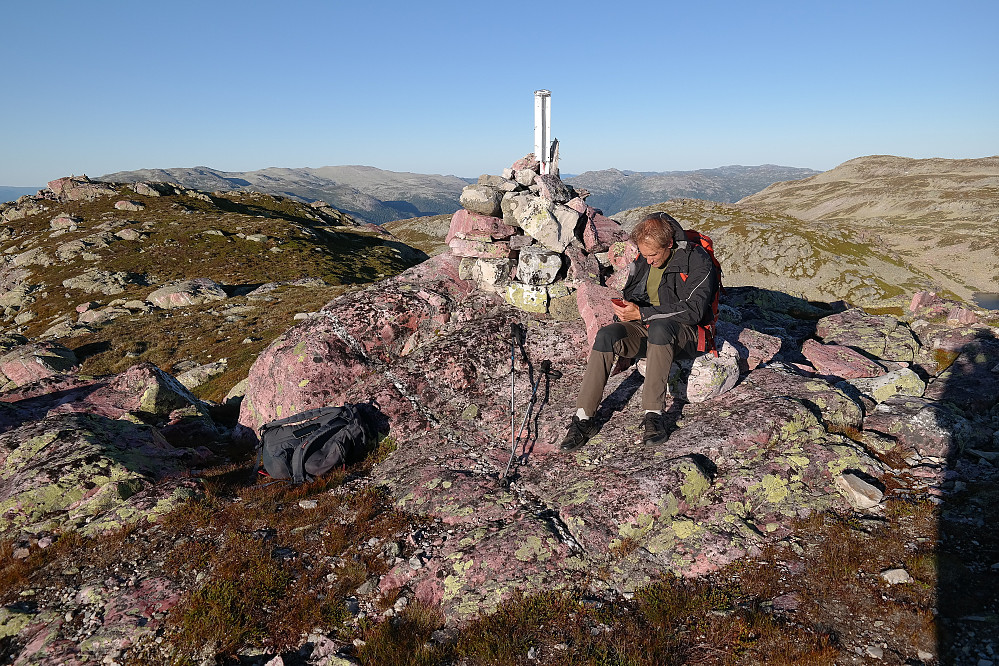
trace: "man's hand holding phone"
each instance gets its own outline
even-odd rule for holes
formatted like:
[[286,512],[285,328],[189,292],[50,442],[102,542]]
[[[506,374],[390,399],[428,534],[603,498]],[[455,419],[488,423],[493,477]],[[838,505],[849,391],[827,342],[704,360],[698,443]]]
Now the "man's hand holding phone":
[[611,298],[614,313],[620,321],[637,321],[641,320],[641,315],[637,305],[619,298]]

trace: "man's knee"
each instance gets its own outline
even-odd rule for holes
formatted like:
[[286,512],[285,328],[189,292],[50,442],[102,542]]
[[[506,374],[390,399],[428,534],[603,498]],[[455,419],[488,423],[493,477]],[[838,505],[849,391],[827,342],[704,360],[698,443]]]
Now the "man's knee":
[[667,320],[655,320],[650,324],[648,332],[649,339],[649,343],[655,345],[677,345],[680,340],[680,331],[681,325],[673,320],[665,319]]
[[594,341],[593,348],[595,351],[608,352],[614,352],[614,345],[627,337],[627,330],[625,326],[619,323],[613,323],[600,328]]

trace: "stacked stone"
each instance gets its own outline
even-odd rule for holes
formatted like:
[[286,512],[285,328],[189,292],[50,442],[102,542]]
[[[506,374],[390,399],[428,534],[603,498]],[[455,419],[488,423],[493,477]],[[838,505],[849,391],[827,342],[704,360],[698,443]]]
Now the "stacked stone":
[[[526,311],[549,314],[558,319],[576,319],[585,308],[577,299],[577,292],[583,285],[602,286],[603,266],[609,266],[608,274],[616,268],[613,257],[626,255],[625,244],[627,234],[618,223],[584,202],[588,192],[573,189],[556,175],[541,174],[539,161],[531,154],[504,170],[502,176],[482,175],[477,183],[465,187],[459,200],[463,208],[454,214],[446,240],[451,254],[462,258],[458,274],[464,279],[473,280],[479,289],[501,294],[511,305]],[[608,252],[615,244],[619,245],[614,252]]]

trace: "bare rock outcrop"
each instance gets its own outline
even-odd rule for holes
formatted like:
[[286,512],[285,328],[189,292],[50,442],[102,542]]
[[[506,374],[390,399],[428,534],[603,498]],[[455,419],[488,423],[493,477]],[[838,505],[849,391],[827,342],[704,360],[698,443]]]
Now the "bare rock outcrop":
[[[729,290],[723,299],[722,356],[734,370],[735,386],[697,402],[675,399],[668,413],[673,432],[668,442],[656,448],[640,441],[639,375],[627,371],[613,377],[597,417],[601,432],[577,452],[566,454],[556,450],[574,406],[588,348],[586,320],[560,321],[541,313],[529,314],[461,276],[463,259],[445,253],[397,277],[331,302],[315,317],[286,332],[259,357],[250,372],[240,415],[243,436],[249,438],[268,420],[322,405],[376,399],[399,449],[373,471],[400,508],[443,521],[452,534],[416,568],[400,563],[380,580],[382,593],[404,588],[423,601],[442,604],[449,621],[460,621],[491,607],[514,592],[580,584],[593,568],[606,572],[602,585],[624,593],[668,571],[690,576],[703,574],[789,534],[796,519],[825,509],[879,511],[881,499],[898,486],[897,465],[919,465],[919,482],[942,482],[948,455],[993,433],[950,399],[960,382],[939,374],[939,398],[888,397],[879,404],[848,385],[834,385],[842,376],[878,373],[886,377],[924,352],[906,322],[838,305],[815,304],[781,293],[745,287]],[[509,490],[495,481],[510,457],[509,409],[510,343],[507,333],[513,320],[528,323],[527,350],[544,397],[539,418],[530,428]],[[842,346],[837,373],[810,364],[802,346]],[[549,359],[563,376],[542,382],[536,373],[538,359]],[[523,410],[531,387],[517,360],[518,409]],[[579,282],[578,293],[609,289],[593,282]],[[987,377],[972,375],[978,386],[989,386]],[[906,431],[925,421],[923,431]]]

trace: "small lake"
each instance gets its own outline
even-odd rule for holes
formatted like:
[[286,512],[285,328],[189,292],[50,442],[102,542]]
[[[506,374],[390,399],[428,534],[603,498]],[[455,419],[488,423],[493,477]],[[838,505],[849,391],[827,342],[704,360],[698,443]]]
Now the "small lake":
[[999,310],[999,293],[983,292],[976,292],[973,296],[973,300],[979,307],[992,310]]

